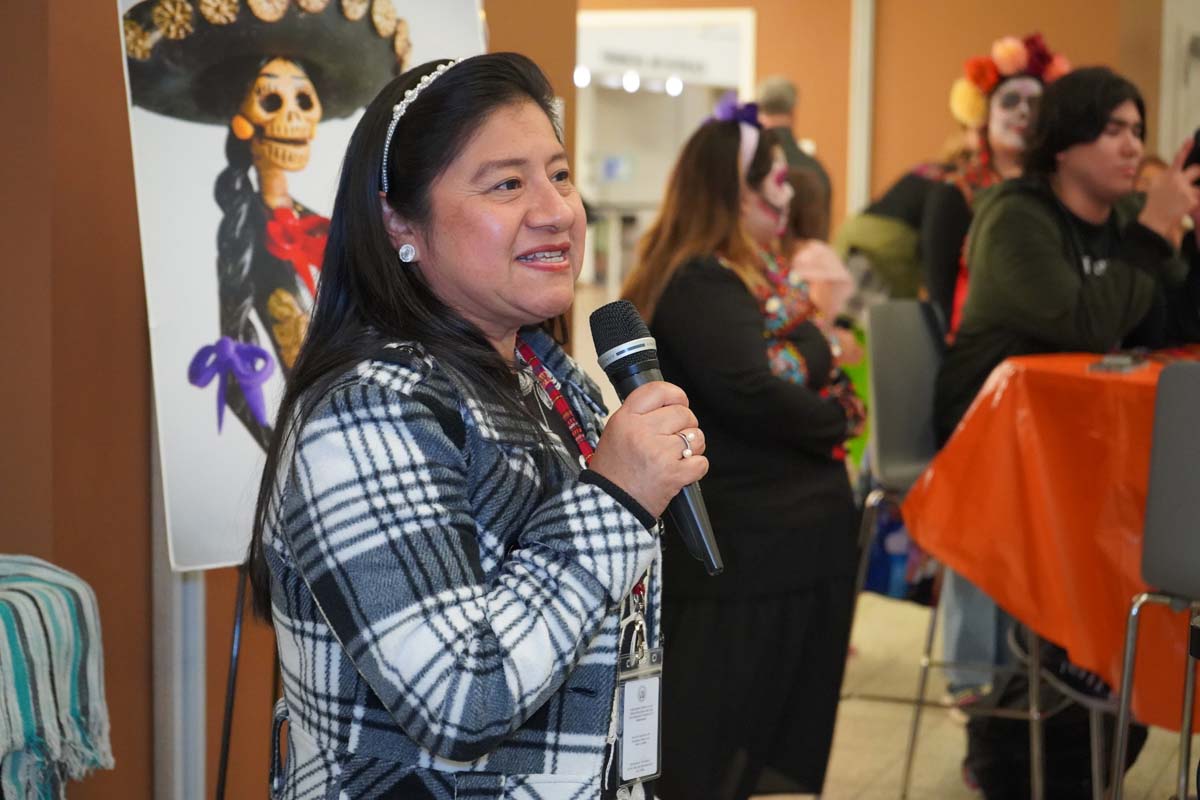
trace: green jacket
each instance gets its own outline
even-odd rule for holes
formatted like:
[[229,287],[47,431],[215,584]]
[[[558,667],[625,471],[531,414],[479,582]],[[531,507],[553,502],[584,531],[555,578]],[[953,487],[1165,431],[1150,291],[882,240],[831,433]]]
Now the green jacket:
[[[894,299],[917,298],[921,281],[921,265],[919,255],[919,232],[904,221],[877,214],[863,212],[845,220],[831,244],[842,260],[848,262],[852,253],[856,251],[866,254],[871,268],[882,281],[885,295]],[[864,289],[859,278],[859,290]]]
[[1110,352],[1145,319],[1162,287],[1181,286],[1187,277],[1188,265],[1167,241],[1135,220],[1143,201],[1140,196],[1123,199],[1114,210],[1120,230],[1118,252],[1100,269],[1087,263],[1066,212],[1044,180],[1025,178],[999,184],[980,198],[968,239],[969,290],[959,329],[938,376],[935,403],[935,421],[940,441],[948,438],[992,370],[1007,357],[1052,352]]

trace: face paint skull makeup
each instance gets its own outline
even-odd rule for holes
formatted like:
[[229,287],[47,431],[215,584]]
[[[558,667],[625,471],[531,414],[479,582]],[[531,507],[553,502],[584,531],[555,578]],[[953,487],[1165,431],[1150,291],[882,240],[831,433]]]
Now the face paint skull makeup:
[[990,100],[987,132],[989,144],[993,151],[999,149],[1017,151],[1024,150],[1026,131],[1032,126],[1043,90],[1041,82],[1030,76],[1021,76],[1006,80],[995,89]]
[[757,187],[747,187],[742,204],[742,219],[747,233],[759,246],[766,247],[784,232],[787,222],[787,213],[794,191],[787,177],[788,165],[781,149],[775,147],[772,152],[772,167]]
[[775,235],[781,235],[786,225],[787,212],[795,191],[788,180],[788,164],[782,152],[777,147],[773,154],[773,161],[771,169],[763,181],[756,194],[765,207],[764,210],[775,217]]
[[250,146],[255,165],[260,171],[270,169],[296,171],[305,168],[310,156],[310,146],[322,116],[322,108],[314,87],[302,68],[287,59],[273,59],[262,68],[240,106],[239,113],[255,127]]

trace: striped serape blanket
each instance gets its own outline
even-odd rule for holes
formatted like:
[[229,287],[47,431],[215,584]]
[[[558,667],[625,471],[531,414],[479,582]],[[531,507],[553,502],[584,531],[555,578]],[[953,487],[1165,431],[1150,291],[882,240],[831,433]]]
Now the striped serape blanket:
[[7,800],[57,800],[64,798],[67,779],[80,779],[94,769],[114,766],[109,739],[109,719],[104,695],[103,658],[97,602],[92,588],[77,576],[34,557],[0,555],[0,796]]

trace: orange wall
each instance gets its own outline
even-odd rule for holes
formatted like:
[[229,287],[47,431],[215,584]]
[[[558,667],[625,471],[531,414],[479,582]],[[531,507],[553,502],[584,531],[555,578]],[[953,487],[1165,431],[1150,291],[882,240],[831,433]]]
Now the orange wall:
[[152,748],[152,654],[150,550],[150,379],[148,334],[123,73],[123,54],[112,4],[56,1],[50,4],[50,138],[53,196],[50,211],[53,239],[51,253],[52,395],[51,399],[55,562],[89,581],[98,595],[103,627],[106,689],[116,770],[102,772],[70,792],[72,798],[146,797],[150,795]]
[[0,106],[14,111],[6,118],[20,123],[0,125],[0,186],[8,187],[0,195],[0,234],[7,247],[10,272],[0,296],[0,362],[6,366],[5,390],[0,394],[0,442],[4,442],[0,464],[0,540],[0,553],[20,552],[45,558],[53,558],[52,463],[50,444],[51,356],[50,202],[51,187],[45,171],[50,159],[48,91],[49,65],[44,48],[48,33],[49,13],[42,3],[26,6],[23,16],[12,24],[0,25],[0,84]]
[[580,10],[629,10],[748,7],[756,11],[756,82],[767,75],[782,74],[792,79],[800,89],[801,96],[795,128],[798,136],[811,138],[817,144],[817,155],[829,173],[833,184],[833,221],[835,225],[841,219],[845,196],[851,14],[849,0],[749,0],[733,3],[728,0],[579,0]]
[[3,166],[0,218],[10,266],[0,298],[0,361],[7,371],[0,403],[3,446],[0,471],[0,552],[27,552],[50,560],[88,580],[98,596],[104,647],[106,689],[116,767],[70,788],[71,798],[151,797],[151,681],[148,343],[120,42],[114,3],[26,3],[0,27],[0,85],[9,124],[0,127],[0,162]]
[[[1160,105],[1162,22],[1162,0],[1121,0],[1119,23],[1120,41],[1116,64],[1118,69],[1141,89],[1147,103],[1148,143],[1156,142],[1158,134],[1157,125]],[[1166,154],[1168,162],[1172,154]]]
[[572,0],[484,0],[489,36],[489,51],[513,51],[522,53],[535,60],[547,75],[557,95],[564,99],[567,112],[564,119],[568,153],[573,158],[575,119],[574,113],[575,89],[572,77],[575,64],[576,42],[576,3]]
[[915,163],[935,157],[956,126],[948,110],[948,90],[968,57],[987,53],[996,37],[1041,31],[1051,49],[1062,52],[1077,66],[1104,64],[1124,72],[1139,85],[1149,102],[1148,119],[1156,120],[1161,0],[1009,0],[1005,2],[979,2],[975,0],[877,0],[871,195],[875,196]]

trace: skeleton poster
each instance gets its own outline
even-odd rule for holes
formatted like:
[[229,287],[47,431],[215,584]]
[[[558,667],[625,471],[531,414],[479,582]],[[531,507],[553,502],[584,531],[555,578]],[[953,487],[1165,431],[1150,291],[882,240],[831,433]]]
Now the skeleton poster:
[[285,380],[303,339],[315,294],[341,159],[361,110],[387,82],[407,68],[438,58],[462,58],[485,50],[480,0],[118,0],[129,96],[129,114],[150,333],[159,468],[171,565],[179,571],[240,564],[245,558],[264,455]]

